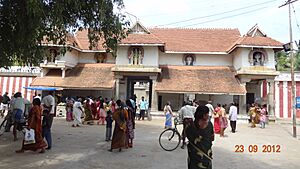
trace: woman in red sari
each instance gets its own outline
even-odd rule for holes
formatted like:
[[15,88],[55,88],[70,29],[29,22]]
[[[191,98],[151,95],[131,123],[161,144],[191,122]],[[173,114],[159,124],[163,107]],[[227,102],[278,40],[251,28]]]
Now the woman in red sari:
[[44,141],[42,135],[42,122],[41,118],[42,114],[41,102],[39,98],[35,98],[33,101],[33,106],[30,111],[29,113],[28,124],[28,129],[33,129],[35,132],[35,142],[34,144],[30,144],[24,145],[24,140],[22,146],[22,148],[21,149],[16,151],[16,153],[22,153],[27,150],[36,151],[40,150],[39,151],[39,153],[44,153],[45,151],[45,147],[47,147],[47,145]]
[[217,107],[215,109],[215,113],[213,114],[214,120],[214,133],[216,134],[220,134],[221,129],[220,126],[220,120],[221,106],[220,104],[217,104]]

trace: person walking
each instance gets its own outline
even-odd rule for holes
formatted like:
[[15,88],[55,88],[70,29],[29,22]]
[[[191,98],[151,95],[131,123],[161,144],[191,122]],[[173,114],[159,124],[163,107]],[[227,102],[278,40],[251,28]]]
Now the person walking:
[[266,117],[268,113],[267,112],[267,106],[265,103],[262,107],[261,111],[260,112],[260,124],[262,129],[266,128],[265,127],[266,122],[267,118],[268,117]]
[[209,110],[207,106],[198,106],[195,113],[194,118],[194,122],[186,128],[186,134],[189,141],[187,148],[188,148],[188,169],[212,169],[212,143],[214,140],[214,132],[213,125],[209,119]]
[[215,134],[220,134],[221,128],[220,129],[220,124],[221,108],[221,104],[218,103],[216,108],[214,109],[214,113],[212,113],[212,117],[214,118],[214,130]]
[[8,91],[7,93],[6,91],[2,97],[1,107],[2,111],[0,113],[1,113],[1,117],[3,118],[6,110],[7,112],[9,108],[9,104],[11,100],[8,95]]
[[82,103],[81,105],[82,99],[80,98],[79,97],[77,101],[75,101],[75,103],[73,105],[73,122],[72,127],[80,127],[81,123],[82,124],[81,120],[81,116],[83,112]]
[[142,120],[144,120],[145,114],[147,107],[147,103],[144,99],[144,97],[143,95],[139,103],[140,115],[138,120],[140,120],[142,117]]
[[220,137],[225,137],[224,132],[227,127],[228,127],[228,123],[226,115],[226,111],[225,109],[226,105],[223,105],[220,109],[219,117],[220,129]]
[[115,121],[115,125],[112,138],[111,147],[109,150],[111,153],[113,149],[119,149],[119,151],[122,151],[122,148],[126,148],[127,147],[126,142],[126,132],[127,128],[126,126],[126,122],[128,118],[128,113],[124,108],[121,100],[118,100],[116,101],[117,107],[116,111],[113,114],[113,120]]
[[14,123],[13,129],[14,141],[18,140],[17,139],[17,129],[20,130],[22,130],[21,126],[26,123],[25,115],[25,111],[26,105],[30,105],[30,101],[24,98],[22,98],[22,94],[19,92],[18,92],[14,94],[14,97],[11,102],[11,106],[10,109],[12,110],[13,114],[13,125]]
[[229,117],[231,129],[231,132],[234,133],[236,132],[236,128],[237,114],[237,106],[236,108],[235,103],[231,103],[231,105],[229,111]]
[[55,110],[54,112],[55,104],[55,100],[53,96],[53,91],[49,91],[47,96],[45,96],[42,100],[43,112],[42,129],[42,134],[43,138],[45,138],[47,142],[48,146],[46,149],[49,150],[52,148],[52,142],[51,129],[53,121]]
[[215,114],[214,107],[212,105],[212,101],[209,100],[205,106],[207,106],[209,109],[209,120],[211,120],[212,115]]
[[107,115],[105,119],[106,121],[106,137],[105,141],[109,141],[111,140],[112,130],[112,122],[113,124],[112,112],[110,109],[107,113]]
[[30,110],[29,112],[28,123],[28,130],[32,129],[34,130],[35,138],[35,143],[31,144],[24,144],[24,140],[23,139],[22,147],[21,149],[16,151],[16,153],[22,153],[27,150],[36,151],[40,150],[39,151],[39,153],[44,153],[47,146],[47,145],[43,139],[42,134],[42,119],[41,121],[42,115],[41,101],[39,98],[35,98],[34,100],[33,98],[33,106]]
[[131,148],[133,147],[134,131],[135,124],[134,109],[132,104],[130,100],[126,100],[127,111],[128,113],[128,118],[126,122],[127,129],[126,134],[127,134],[126,139],[126,144],[129,145],[127,146]]
[[166,118],[165,123],[165,128],[172,128],[172,120],[173,114],[170,104],[169,100],[164,107],[164,113]]
[[181,148],[184,149],[186,144],[185,142],[186,136],[186,135],[185,131],[188,126],[193,122],[194,114],[196,110],[197,107],[193,106],[192,103],[188,102],[184,102],[183,108],[182,106],[179,111],[178,110],[180,120],[182,120],[183,124],[182,137],[181,135],[182,139],[182,144]]

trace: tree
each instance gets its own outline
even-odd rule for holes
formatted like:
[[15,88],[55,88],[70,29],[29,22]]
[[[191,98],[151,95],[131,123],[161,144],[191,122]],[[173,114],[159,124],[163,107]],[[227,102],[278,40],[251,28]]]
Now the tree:
[[[282,51],[278,52],[277,52],[275,57],[277,65],[276,63],[276,69],[279,71],[290,71],[291,69],[291,61],[289,56],[290,55]],[[295,61],[294,68],[295,71],[300,71],[300,54],[298,51],[294,56]]]
[[290,60],[286,53],[282,51],[278,52],[277,52],[275,57],[276,63],[276,69],[279,71],[285,71],[289,70],[291,65],[290,64]]
[[13,65],[13,63],[20,63],[24,65],[31,64],[37,64],[42,59],[45,48],[41,47],[41,42],[46,41],[65,46],[67,34],[72,33],[79,29],[88,29],[88,35],[90,43],[90,48],[97,45],[100,38],[104,38],[105,42],[103,45],[110,51],[116,51],[117,44],[121,39],[126,37],[126,26],[128,26],[129,22],[125,20],[125,16],[121,14],[120,10],[124,7],[123,0],[38,0],[0,0],[0,67]]

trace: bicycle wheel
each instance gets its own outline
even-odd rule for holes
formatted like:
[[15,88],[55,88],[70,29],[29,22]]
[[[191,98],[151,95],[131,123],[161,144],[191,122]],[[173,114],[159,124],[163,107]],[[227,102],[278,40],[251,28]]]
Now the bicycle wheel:
[[8,119],[4,119],[0,126],[0,136],[5,132],[5,128],[7,120]]
[[173,129],[167,129],[165,130],[160,134],[159,139],[159,143],[162,148],[167,151],[172,151],[176,149],[179,145],[181,141],[181,137],[177,130]]

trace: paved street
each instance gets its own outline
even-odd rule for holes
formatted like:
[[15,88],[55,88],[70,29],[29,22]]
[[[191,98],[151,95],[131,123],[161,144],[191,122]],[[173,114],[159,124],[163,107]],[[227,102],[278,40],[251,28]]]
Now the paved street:
[[[116,151],[111,153],[107,151],[110,147],[110,143],[104,141],[105,131],[105,126],[92,125],[88,125],[78,128],[70,128],[71,123],[66,123],[64,119],[56,118],[53,127],[53,149],[43,154],[28,152],[21,154],[17,154],[13,152],[21,147],[21,139],[16,142],[12,142],[13,138],[11,133],[4,133],[0,138],[0,169],[11,169],[24,168],[33,169],[37,168],[50,169],[92,169],[96,168],[101,169],[130,169],[134,168],[139,169],[180,169],[187,168],[186,160],[187,158],[187,149],[183,150],[179,148],[172,152],[166,152],[159,147],[158,140],[158,136],[163,129],[164,119],[156,117],[151,121],[137,121],[136,137],[134,141],[134,147],[120,152]],[[266,129],[255,128],[253,129],[244,123],[238,123],[237,128],[237,133],[231,134],[227,128],[225,134],[228,136],[224,138],[217,136],[213,146],[213,168],[218,169],[269,169],[273,168],[280,169],[300,169],[300,164],[299,158],[300,156],[300,132],[297,139],[292,138],[291,133],[292,129],[290,124],[274,124],[268,125]],[[280,152],[263,153],[263,145],[275,145],[276,149],[280,146]],[[235,145],[240,145],[244,146],[244,152],[237,153]],[[250,153],[248,147],[258,146],[258,152],[254,153]],[[21,133],[19,133],[19,138],[21,138]]]

